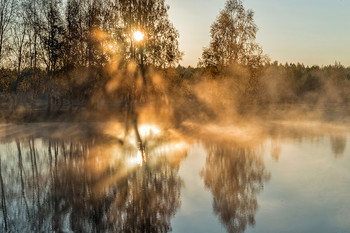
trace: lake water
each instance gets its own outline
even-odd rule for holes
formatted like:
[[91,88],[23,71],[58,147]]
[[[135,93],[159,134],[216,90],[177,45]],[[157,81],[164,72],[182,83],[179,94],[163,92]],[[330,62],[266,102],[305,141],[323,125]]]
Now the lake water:
[[199,124],[185,122],[182,128],[175,129],[163,124],[146,123],[127,127],[119,122],[97,123],[54,123],[0,124],[0,194],[1,198],[0,215],[0,232],[194,232],[350,232],[350,156],[349,127],[345,125],[308,121],[291,122],[285,121],[233,125]]

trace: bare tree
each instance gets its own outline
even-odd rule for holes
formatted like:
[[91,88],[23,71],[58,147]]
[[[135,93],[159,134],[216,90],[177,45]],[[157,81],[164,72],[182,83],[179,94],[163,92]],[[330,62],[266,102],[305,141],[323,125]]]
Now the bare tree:
[[38,52],[39,38],[40,26],[38,6],[39,7],[38,0],[24,0],[22,4],[24,17],[26,21],[27,27],[27,35],[28,39],[27,41],[28,47],[26,51],[26,55],[30,58],[29,64],[29,68],[31,73],[30,82],[30,100],[29,98],[30,104],[30,113],[32,113],[34,102],[34,98],[37,93],[39,88],[36,84],[39,50]]
[[25,41],[27,33],[27,25],[24,18],[23,13],[21,10],[18,15],[18,19],[16,21],[17,23],[13,25],[12,30],[11,36],[13,43],[12,42],[13,50],[16,60],[16,69],[17,73],[16,88],[16,93],[18,93],[19,85],[22,81],[24,77],[21,74],[23,68],[24,52]]
[[43,1],[41,6],[42,12],[43,17],[41,23],[40,37],[43,49],[43,59],[46,66],[47,73],[48,77],[47,83],[48,103],[47,111],[50,112],[51,110],[51,104],[56,102],[56,97],[57,93],[54,93],[55,87],[55,81],[54,79],[57,72],[62,66],[62,52],[64,33],[64,26],[61,11],[61,4],[62,4],[60,0],[48,1],[50,2]]
[[15,16],[16,6],[16,1],[14,0],[0,0],[0,65],[2,65],[2,55],[5,42],[6,36],[10,27],[11,21],[12,21],[14,16]]

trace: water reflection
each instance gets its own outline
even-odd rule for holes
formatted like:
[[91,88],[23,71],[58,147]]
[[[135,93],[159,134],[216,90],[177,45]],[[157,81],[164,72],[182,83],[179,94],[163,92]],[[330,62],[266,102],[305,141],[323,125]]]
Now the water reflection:
[[267,124],[266,130],[267,134],[264,136],[267,138],[271,137],[272,141],[272,149],[271,154],[274,159],[278,162],[280,151],[280,147],[277,142],[281,139],[284,140],[292,139],[292,140],[300,143],[305,141],[312,142],[321,142],[326,138],[330,138],[330,146],[332,151],[335,158],[340,158],[344,153],[346,146],[347,138],[347,134],[349,130],[349,126],[347,125],[326,123],[317,121],[276,121],[271,124]]
[[289,122],[274,122],[256,127],[254,123],[236,126],[232,124],[228,127],[223,125],[191,123],[187,122],[177,129],[165,127],[151,123],[140,124],[133,120],[128,127],[118,122],[98,123],[50,123],[15,125],[0,125],[0,193],[1,197],[0,232],[167,232],[172,230],[171,220],[181,207],[180,197],[183,181],[179,174],[179,169],[192,144],[199,142],[205,150],[206,160],[201,172],[201,182],[212,196],[213,204],[211,209],[228,232],[241,233],[254,226],[259,208],[258,196],[263,190],[264,185],[270,180],[270,172],[265,166],[262,153],[267,142],[271,142],[270,153],[275,164],[281,163],[285,155],[283,146],[286,141],[299,145],[306,141],[321,142],[326,138],[327,148],[331,147],[336,159],[345,154],[347,131],[338,126],[314,124],[296,124]]
[[[121,139],[116,136],[99,135],[98,131],[75,140],[62,137],[56,137],[34,138],[32,132],[29,138],[24,137],[8,142],[17,135],[12,134],[4,139],[6,143],[1,144],[0,177],[2,204],[1,232],[154,232],[167,232],[171,230],[170,220],[180,206],[180,193],[182,182],[178,174],[179,163],[187,155],[185,144],[168,136],[160,135],[155,136],[154,131],[145,129],[141,132],[144,142],[143,154],[147,155],[142,164],[133,162],[140,148],[130,138],[136,136],[132,132]],[[122,132],[115,131],[116,135]]]
[[271,143],[271,157],[277,162],[279,160],[281,152],[281,146],[279,142],[275,140],[274,139]]
[[226,228],[228,232],[240,233],[245,231],[247,227],[255,225],[255,215],[258,209],[257,196],[263,188],[265,182],[269,180],[270,175],[266,170],[262,158],[255,153],[255,151],[249,148],[242,148],[234,146],[231,144],[208,144],[204,146],[208,152],[205,167],[202,171],[205,187],[210,190],[213,196],[213,207],[215,214],[219,216],[221,222]]
[[332,135],[330,136],[331,146],[333,153],[335,158],[339,158],[343,156],[346,146],[346,142],[347,138],[345,134],[340,134],[336,135]]
[[171,229],[170,223],[170,219],[180,205],[179,195],[180,197],[181,180],[177,173],[178,169],[177,164],[172,164],[164,158],[154,162],[147,162],[142,166],[130,171],[125,171],[121,163],[111,167],[99,174],[86,174],[86,169],[80,173],[76,172],[74,168],[62,169],[56,180],[53,187],[56,191],[54,197],[53,202],[60,204],[61,209],[57,209],[55,213],[58,217],[58,223],[60,223],[60,230],[68,214],[74,217],[74,221],[71,221],[71,229],[75,232],[166,232]]

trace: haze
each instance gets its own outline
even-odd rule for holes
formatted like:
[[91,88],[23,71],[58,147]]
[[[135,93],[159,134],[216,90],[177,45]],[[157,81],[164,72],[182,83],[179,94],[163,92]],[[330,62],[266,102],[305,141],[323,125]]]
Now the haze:
[[[350,56],[347,55],[350,50],[350,32],[348,24],[350,20],[350,0],[335,0],[331,1],[323,0],[269,0],[265,1],[257,0],[244,0],[245,9],[252,9],[255,13],[255,21],[259,28],[257,35],[257,41],[262,47],[265,53],[268,54],[272,61],[276,60],[282,63],[289,62],[295,63],[300,62],[310,66],[315,65],[324,65],[333,64],[337,61],[346,66],[350,66]],[[180,64],[184,66],[196,66],[199,58],[202,53],[202,48],[208,46],[210,38],[209,32],[210,26],[218,14],[220,10],[224,8],[225,0],[171,0],[166,3],[170,5],[169,15],[171,20],[180,33],[180,48],[185,54]]]

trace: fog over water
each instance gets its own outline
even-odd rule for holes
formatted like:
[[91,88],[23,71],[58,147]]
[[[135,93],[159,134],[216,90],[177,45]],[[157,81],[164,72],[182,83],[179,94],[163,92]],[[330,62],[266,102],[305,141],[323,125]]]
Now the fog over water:
[[56,231],[61,232],[173,232],[303,232],[310,230],[320,232],[346,231],[349,227],[348,222],[350,204],[347,199],[349,174],[347,170],[349,163],[349,127],[344,124],[316,121],[267,121],[226,125],[211,123],[184,122],[180,127],[172,127],[168,124],[140,120],[137,125],[126,130],[124,122],[54,123],[1,124],[0,128],[1,170],[1,231],[20,232]]
[[350,203],[349,196],[350,69],[337,62],[333,65],[321,66],[273,62],[256,41],[258,26],[254,20],[254,11],[245,8],[242,0],[227,0],[209,29],[211,40],[203,49],[196,68],[179,66],[183,54],[179,47],[179,32],[169,18],[169,8],[165,1],[79,0],[60,1],[30,0],[0,0],[0,14],[6,17],[0,21],[0,232],[12,233],[33,232],[82,233],[105,232],[145,233],[162,232],[227,232],[231,233],[256,232],[349,232]]

